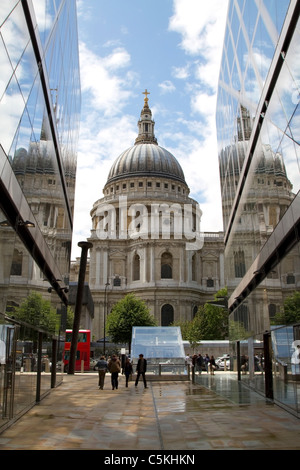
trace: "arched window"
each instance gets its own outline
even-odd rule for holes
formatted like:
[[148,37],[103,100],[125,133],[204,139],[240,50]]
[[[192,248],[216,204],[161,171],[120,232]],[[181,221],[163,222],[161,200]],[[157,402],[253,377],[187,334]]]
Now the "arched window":
[[140,280],[140,259],[139,255],[136,254],[133,259],[133,281],[137,281]]
[[167,326],[171,325],[174,321],[174,310],[171,304],[166,304],[162,306],[161,313],[161,326]]
[[172,265],[173,263],[172,256],[171,254],[166,252],[165,254],[164,252],[161,258],[161,278],[164,279],[172,279]]

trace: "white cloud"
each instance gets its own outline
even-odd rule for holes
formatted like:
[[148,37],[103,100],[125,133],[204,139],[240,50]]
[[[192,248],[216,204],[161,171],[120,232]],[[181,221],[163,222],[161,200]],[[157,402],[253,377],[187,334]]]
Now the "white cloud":
[[130,56],[126,50],[122,48],[117,48],[110,54],[104,57],[100,57],[87,48],[84,43],[80,43],[79,51],[80,55],[81,76],[82,92],[89,92],[91,95],[91,101],[94,108],[108,116],[113,116],[120,112],[120,108],[125,105],[131,95],[130,86],[135,77],[131,74],[123,70],[127,68],[130,64]]
[[207,2],[196,0],[174,0],[174,14],[171,18],[169,24],[169,30],[179,33],[182,38],[180,45],[187,55],[201,57],[201,62],[197,59],[195,78],[205,85],[210,87],[215,92],[217,88],[222,49],[223,38],[225,31],[225,21],[227,13],[228,4],[227,0],[213,0],[213,2]]
[[164,94],[167,93],[171,93],[175,91],[176,89],[176,88],[172,82],[168,80],[165,81],[159,84],[159,88],[160,88],[162,93]]
[[175,78],[180,79],[186,79],[190,76],[189,67],[187,64],[186,66],[182,67],[173,67],[172,72],[172,74]]
[[208,61],[213,59],[209,56],[215,49],[219,49],[220,43],[220,36],[222,29],[224,32],[224,19],[227,13],[227,0],[213,0],[213,8],[212,2],[208,2],[196,0],[174,0],[174,15],[170,18],[169,29],[182,35],[182,40],[180,46],[184,49],[187,54],[196,55],[204,55]]

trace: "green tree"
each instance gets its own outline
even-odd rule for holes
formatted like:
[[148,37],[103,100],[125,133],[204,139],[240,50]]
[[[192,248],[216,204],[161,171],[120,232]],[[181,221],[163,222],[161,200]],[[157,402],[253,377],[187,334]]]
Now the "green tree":
[[205,304],[204,306],[199,308],[197,313],[193,321],[193,328],[199,333],[200,339],[207,340],[224,340],[228,335],[228,313],[227,309],[223,308],[210,304]]
[[137,326],[156,326],[156,322],[154,318],[150,313],[148,308],[144,302],[133,295],[135,294],[129,294],[115,304],[111,312],[108,316],[106,324],[106,330],[112,341],[116,343],[128,343],[130,352],[132,333],[132,327]]
[[295,290],[294,294],[286,298],[284,301],[283,307],[280,312],[276,314],[272,322],[273,324],[280,325],[287,325],[300,322],[300,292]]
[[[52,334],[57,333],[59,328],[60,316],[56,314],[56,309],[52,308],[50,301],[44,299],[41,294],[34,291],[29,294],[29,295],[21,304],[19,307],[15,307],[14,314],[13,314],[16,319],[26,323],[35,327],[38,327]],[[36,334],[31,332],[29,339],[36,340]]]
[[[204,305],[200,306],[194,318],[190,321],[176,322],[173,326],[180,326],[182,334],[182,338],[187,341],[189,341],[192,347],[196,347],[202,340],[223,340],[228,337],[228,312],[227,308],[219,307],[211,303],[207,303]],[[218,299],[227,299],[227,287],[219,290],[215,296],[214,302]]]
[[69,305],[67,308],[67,312],[66,327],[67,329],[71,329],[73,328],[74,314],[74,313],[71,307]]

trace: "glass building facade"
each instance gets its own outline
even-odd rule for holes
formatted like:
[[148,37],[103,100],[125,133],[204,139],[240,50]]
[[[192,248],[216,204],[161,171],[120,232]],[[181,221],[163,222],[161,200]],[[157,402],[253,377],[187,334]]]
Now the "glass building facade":
[[229,5],[219,80],[217,108],[217,125],[219,165],[225,238],[225,272],[228,291],[228,304],[230,323],[230,336],[238,378],[300,417],[300,388],[299,359],[294,356],[300,344],[300,244],[300,171],[300,116],[299,105],[300,71],[299,65],[300,49],[299,1],[289,0],[256,1],[252,0],[230,0]]
[[[57,339],[63,328],[60,313],[66,310],[70,263],[80,110],[80,84],[76,0],[6,0],[0,4],[0,62],[1,66],[0,87],[0,319],[0,428],[29,406],[54,384],[55,374],[51,372],[51,356],[57,346]],[[39,294],[57,311],[58,319],[55,333],[14,320],[13,311],[33,292]],[[36,337],[35,346],[29,338]]]

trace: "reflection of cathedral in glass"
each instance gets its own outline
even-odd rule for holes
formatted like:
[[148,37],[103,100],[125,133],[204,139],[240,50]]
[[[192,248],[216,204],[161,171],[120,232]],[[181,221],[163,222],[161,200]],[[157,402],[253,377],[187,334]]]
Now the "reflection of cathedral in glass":
[[[62,356],[60,340],[66,326],[70,262],[80,106],[80,88],[76,6],[76,0],[43,1],[37,0],[0,1],[0,123],[0,334],[2,347],[0,365],[0,429],[14,421],[29,409],[62,380],[62,373],[58,373],[55,364]],[[21,307],[25,313],[21,322],[15,307]]]
[[[242,379],[256,388],[264,388],[257,379],[253,359],[255,352],[270,355],[274,362],[265,369],[267,397],[281,399],[274,392],[276,386],[279,394],[282,386],[278,376],[288,381],[291,374],[290,357],[276,357],[278,350],[288,351],[293,341],[298,339],[299,331],[292,323],[288,326],[276,323],[276,315],[283,312],[285,300],[291,298],[300,287],[300,260],[299,241],[300,205],[299,191],[300,187],[299,156],[300,133],[299,118],[299,56],[300,52],[299,29],[299,1],[254,2],[246,0],[239,2],[230,0],[219,80],[217,108],[217,127],[219,162],[225,241],[225,282],[228,288],[228,306],[230,314],[230,337],[236,353],[238,345],[249,358],[249,374]],[[275,338],[279,338],[286,348],[279,348]],[[270,334],[281,326],[282,330],[276,334]],[[268,349],[267,344],[271,344],[272,350]]]
[[[76,167],[80,108],[80,87],[78,53],[76,2],[61,1],[59,10],[53,1],[42,5],[37,0],[33,0],[31,11],[26,2],[2,2],[0,8],[1,37],[0,56],[1,63],[0,110],[1,127],[0,134],[1,149],[0,154],[1,193],[0,208],[0,286],[1,292],[0,311],[5,312],[7,304],[20,304],[32,288],[49,297],[48,288],[52,288],[54,305],[68,302],[63,290],[68,282],[72,234]],[[24,224],[24,220],[31,221],[31,228]],[[68,17],[68,26],[64,23]]]

